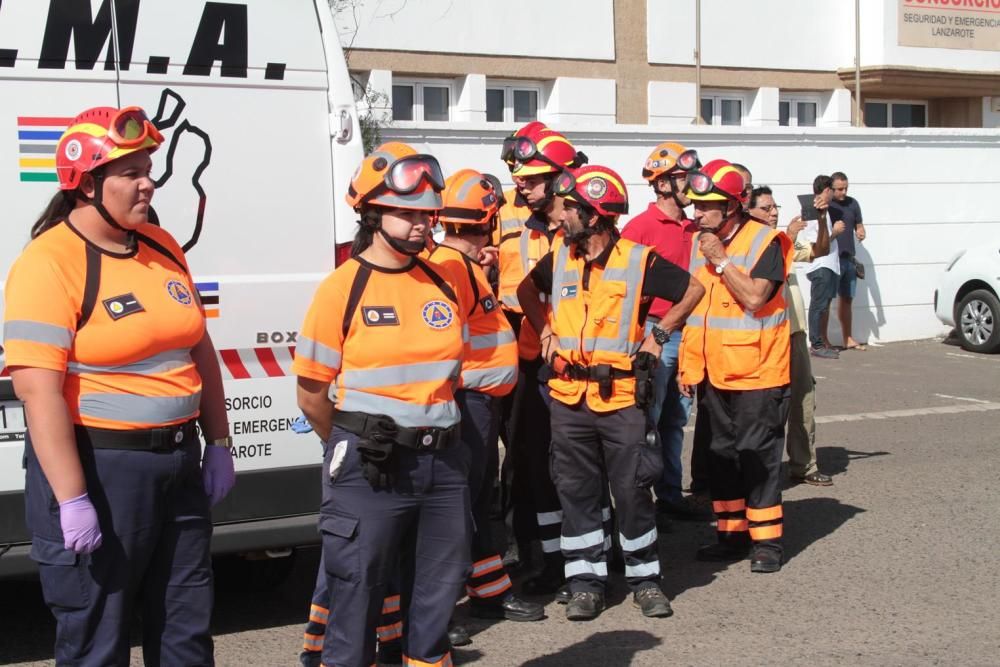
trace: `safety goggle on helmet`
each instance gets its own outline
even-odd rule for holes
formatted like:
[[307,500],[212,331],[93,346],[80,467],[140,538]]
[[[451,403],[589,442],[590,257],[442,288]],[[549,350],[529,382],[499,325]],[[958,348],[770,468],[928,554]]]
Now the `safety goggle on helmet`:
[[552,189],[553,194],[579,203],[605,217],[616,219],[619,215],[628,213],[628,200],[624,182],[618,174],[609,168],[597,165],[587,165],[574,170],[562,170],[553,182]]
[[347,202],[357,210],[365,203],[393,208],[436,211],[441,208],[441,192],[445,186],[445,180],[438,161],[434,156],[418,153],[409,145],[399,142],[390,142],[379,147],[364,159],[352,178],[346,197]]
[[163,136],[152,123],[143,109],[137,106],[130,106],[120,110],[112,117],[108,131],[108,136],[118,147],[129,148],[140,145],[149,138],[158,144],[163,143]]

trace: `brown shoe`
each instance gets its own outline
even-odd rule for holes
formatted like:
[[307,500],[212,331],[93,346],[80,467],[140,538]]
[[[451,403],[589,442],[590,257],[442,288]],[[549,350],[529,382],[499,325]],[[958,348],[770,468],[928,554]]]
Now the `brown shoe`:
[[804,483],[815,486],[833,486],[833,481],[830,476],[818,471],[814,472],[804,476],[797,476],[793,475],[789,478],[796,483]]

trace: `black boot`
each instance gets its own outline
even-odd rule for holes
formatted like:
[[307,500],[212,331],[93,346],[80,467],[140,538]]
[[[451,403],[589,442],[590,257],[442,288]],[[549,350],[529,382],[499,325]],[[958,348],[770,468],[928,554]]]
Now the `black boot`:
[[548,595],[556,593],[565,582],[564,569],[564,560],[561,553],[546,553],[544,557],[544,567],[537,575],[524,581],[522,591],[529,595]]
[[471,599],[470,604],[470,613],[473,617],[482,618],[504,619],[514,621],[538,621],[544,617],[544,607],[540,604],[520,599],[512,593],[508,593],[503,599]]

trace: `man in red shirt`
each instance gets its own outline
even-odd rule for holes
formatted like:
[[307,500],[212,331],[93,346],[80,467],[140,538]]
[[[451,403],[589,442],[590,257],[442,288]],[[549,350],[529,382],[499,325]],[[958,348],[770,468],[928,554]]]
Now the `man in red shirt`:
[[[686,270],[690,263],[692,236],[696,227],[683,211],[691,203],[685,194],[688,170],[700,166],[696,152],[676,143],[666,142],[657,146],[646,161],[642,174],[654,191],[656,198],[645,211],[629,221],[622,231],[622,237],[652,247],[661,257]],[[664,473],[654,487],[658,512],[682,519],[710,519],[710,513],[682,496],[682,468],[681,457],[684,427],[690,414],[691,399],[680,394],[676,381],[678,349],[681,336],[678,330],[671,333],[667,342],[662,345],[661,357],[654,376],[654,399],[648,413],[649,425],[658,429],[663,453]],[[649,309],[646,318],[647,337],[672,306],[670,302],[657,298],[643,306]]]

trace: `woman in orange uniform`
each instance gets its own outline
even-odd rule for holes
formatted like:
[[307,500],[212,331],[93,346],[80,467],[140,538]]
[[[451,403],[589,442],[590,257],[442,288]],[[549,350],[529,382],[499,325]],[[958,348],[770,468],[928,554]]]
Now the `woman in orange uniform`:
[[467,480],[470,459],[459,441],[459,409],[455,399],[467,337],[468,295],[456,294],[455,281],[447,270],[416,257],[425,247],[433,217],[441,207],[442,175],[437,160],[400,143],[387,143],[365,158],[352,180],[346,197],[361,217],[353,256],[320,284],[299,335],[294,370],[298,379],[298,404],[325,444],[323,494],[320,527],[331,606],[323,642],[323,664],[329,667],[366,667],[375,661],[376,629],[387,589],[400,573],[404,665],[452,665],[446,627],[469,568],[470,501]]
[[[163,139],[140,108],[97,107],[77,115],[57,145],[56,161],[60,190],[32,229],[32,240],[13,265],[6,286],[4,343],[15,390],[26,407],[26,517],[33,536],[31,556],[38,562],[43,594],[57,621],[55,657],[57,665],[128,665],[130,626],[136,611],[143,617],[143,653],[145,665],[213,665],[213,647],[209,626],[213,596],[209,548],[211,535],[210,505],[225,496],[235,482],[220,370],[183,252],[173,237],[148,221],[153,190],[150,155]],[[203,461],[195,421],[208,441]]]

